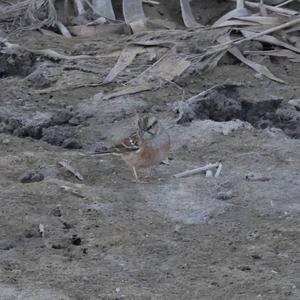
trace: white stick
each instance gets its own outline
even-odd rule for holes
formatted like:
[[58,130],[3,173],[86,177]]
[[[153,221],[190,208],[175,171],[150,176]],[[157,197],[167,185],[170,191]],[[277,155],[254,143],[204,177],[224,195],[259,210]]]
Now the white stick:
[[[265,4],[264,3],[264,7],[268,10],[278,13],[281,13],[287,15],[297,15],[298,13],[297,11],[290,9],[286,8],[282,8],[279,6],[273,6]],[[245,1],[245,4],[250,7],[255,8],[259,8],[260,4],[260,3],[248,1]],[[234,1],[236,0],[231,0]]]
[[215,177],[219,177],[221,173],[222,167],[222,163],[219,163],[219,165],[215,174]]
[[189,176],[197,174],[202,172],[219,166],[220,165],[219,161],[218,163],[211,164],[207,164],[206,166],[198,168],[192,170],[188,170],[177,174],[173,175],[173,177],[178,178],[186,177]]
[[145,4],[159,5],[160,3],[161,2],[150,0],[143,0],[142,2]]
[[56,24],[58,28],[62,34],[64,36],[68,38],[71,38],[72,36],[66,27],[62,22],[58,21],[57,20]]
[[295,0],[288,0],[286,1],[281,3],[275,6],[277,7],[281,7],[286,5],[294,1]]
[[118,156],[122,156],[122,154],[120,153],[112,152],[108,152],[98,153],[92,152],[94,153],[87,153],[87,154],[85,153],[80,155],[87,156],[100,156],[111,155]]
[[84,180],[83,176],[77,171],[72,167],[68,161],[62,160],[64,161],[59,161],[58,164],[71,173],[77,178],[82,181],[83,180]]
[[80,0],[74,0],[74,3],[77,10],[77,12],[79,16],[84,14],[85,12],[84,6],[82,1]]
[[39,231],[42,238],[44,239],[45,235],[44,225],[43,224],[39,224]]

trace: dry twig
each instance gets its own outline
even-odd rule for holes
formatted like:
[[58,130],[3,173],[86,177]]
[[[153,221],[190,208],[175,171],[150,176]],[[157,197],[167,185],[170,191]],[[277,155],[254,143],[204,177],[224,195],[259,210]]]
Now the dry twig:
[[59,162],[58,163],[58,164],[71,173],[77,178],[82,181],[83,180],[84,180],[83,176],[76,170],[72,167],[68,161],[64,160]]
[[[218,167],[218,171],[221,163],[220,162],[216,162],[218,163],[208,164],[203,167],[197,168],[192,170],[188,170],[177,174],[173,175],[173,177],[178,178],[186,177],[201,173],[204,171],[210,170],[214,168]],[[220,171],[219,172],[220,174]],[[219,177],[219,174],[218,175]]]

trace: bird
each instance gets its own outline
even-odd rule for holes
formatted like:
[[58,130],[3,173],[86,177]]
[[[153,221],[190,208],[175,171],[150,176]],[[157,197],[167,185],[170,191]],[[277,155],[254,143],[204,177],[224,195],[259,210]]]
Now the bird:
[[137,169],[144,168],[148,168],[158,164],[167,158],[169,152],[171,147],[170,137],[165,129],[155,116],[143,116],[138,119],[137,125],[137,129],[127,137],[121,139],[112,149],[111,153],[122,157],[122,158],[132,169],[136,181],[140,181],[137,174]]

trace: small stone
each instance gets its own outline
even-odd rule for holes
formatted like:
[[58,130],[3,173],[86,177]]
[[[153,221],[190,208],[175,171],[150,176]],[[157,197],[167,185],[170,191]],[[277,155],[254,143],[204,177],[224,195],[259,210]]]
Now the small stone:
[[95,153],[102,153],[108,151],[110,147],[108,146],[110,145],[106,145],[101,143],[98,143],[94,145],[93,146],[91,150]]
[[39,182],[43,180],[44,179],[44,175],[37,171],[28,171],[21,175],[20,178],[20,182],[22,183],[26,183]]
[[212,177],[213,175],[212,171],[211,170],[207,170],[206,173],[206,177]]
[[245,175],[245,179],[248,181],[263,181],[263,182],[271,180],[271,177],[265,175],[260,173],[249,173]]
[[253,76],[256,78],[260,80],[264,79],[263,78],[263,74],[259,73],[257,73]]
[[163,108],[159,105],[153,105],[151,109],[151,111],[155,113],[159,112],[163,112]]
[[181,226],[177,224],[176,223],[174,230],[175,233],[179,233],[180,229],[181,231]]
[[219,287],[219,285],[216,281],[212,281],[210,284],[210,287]]
[[52,114],[51,119],[51,125],[60,125],[68,123],[69,120],[73,117],[73,113],[65,109],[61,109]]
[[68,230],[72,228],[72,225],[64,221],[63,222],[64,229],[67,229]]
[[288,100],[288,104],[296,108],[296,110],[300,110],[300,99],[293,99],[289,101]]
[[72,112],[74,109],[75,108],[71,105],[70,105],[66,106],[66,108],[67,110]]
[[53,249],[57,249],[58,250],[63,248],[62,245],[58,244],[53,244],[52,247]]
[[61,205],[57,205],[51,212],[52,215],[54,216],[61,217],[62,215]]
[[5,145],[7,145],[11,142],[10,141],[9,139],[5,139],[1,142]]
[[53,98],[51,97],[48,101],[48,105],[54,105],[58,102]]
[[225,192],[219,192],[217,195],[217,199],[220,200],[224,201],[229,200],[233,198],[233,194],[232,191],[229,191]]
[[69,149],[81,149],[82,147],[81,143],[75,139],[70,138],[65,140],[64,141],[62,145],[64,148]]
[[245,272],[247,271],[251,271],[251,267],[246,265],[242,265],[244,266],[238,266],[238,269]]
[[60,146],[63,144],[64,140],[71,138],[71,137],[74,133],[72,128],[67,127],[63,126],[51,126],[53,127],[45,128],[43,129],[42,134],[42,140],[52,145]]
[[261,255],[257,254],[258,253],[253,253],[251,256],[254,260],[258,260],[262,259]]
[[71,243],[76,246],[78,246],[82,244],[82,241],[80,237],[79,238],[76,234],[72,236]]
[[25,232],[25,236],[26,238],[30,238],[34,237],[34,233],[32,232]]
[[68,122],[70,125],[77,126],[84,123],[86,121],[94,116],[94,113],[89,111],[85,111],[87,112],[76,112],[73,116]]

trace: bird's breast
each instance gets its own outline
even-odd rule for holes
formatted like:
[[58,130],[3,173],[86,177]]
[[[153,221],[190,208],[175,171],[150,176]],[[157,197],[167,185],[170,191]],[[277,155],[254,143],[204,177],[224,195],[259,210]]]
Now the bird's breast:
[[170,150],[170,137],[165,133],[160,135],[159,135],[154,138],[150,140],[144,140],[139,149],[135,151],[122,154],[124,159],[128,164],[137,168],[146,168],[159,163],[166,158]]

